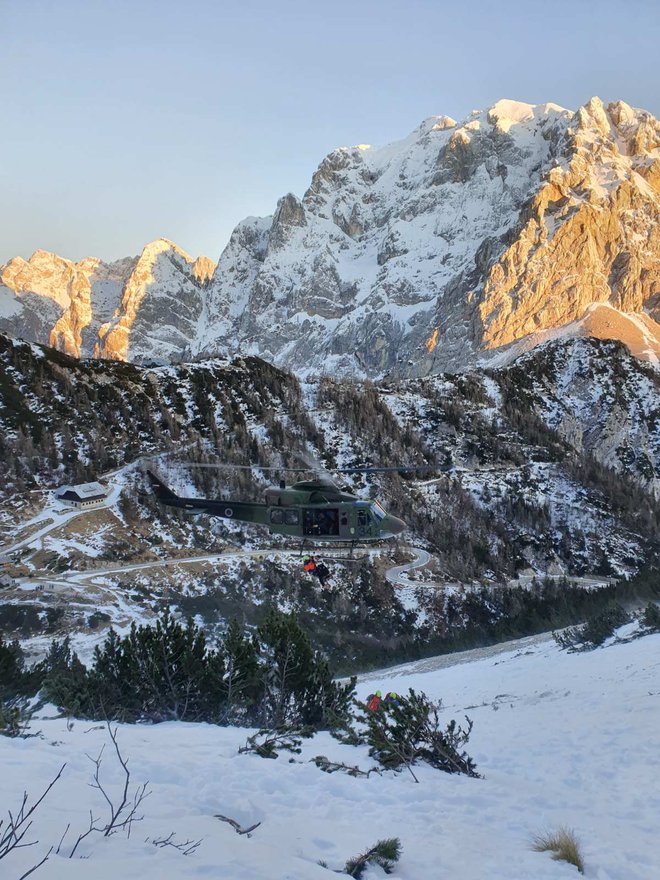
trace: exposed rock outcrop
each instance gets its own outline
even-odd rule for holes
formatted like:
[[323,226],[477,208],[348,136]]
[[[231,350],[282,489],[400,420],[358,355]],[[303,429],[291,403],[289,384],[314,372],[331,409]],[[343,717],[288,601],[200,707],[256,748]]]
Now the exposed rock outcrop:
[[660,290],[660,157],[654,157],[660,146],[660,124],[649,114],[634,110],[621,102],[606,107],[594,98],[578,112],[566,131],[568,161],[549,172],[537,193],[521,215],[523,223],[514,241],[488,272],[478,310],[481,340],[486,348],[497,348],[538,330],[561,326],[582,317],[591,303],[608,302],[621,311],[641,313],[646,307],[653,318],[659,317],[655,300]]

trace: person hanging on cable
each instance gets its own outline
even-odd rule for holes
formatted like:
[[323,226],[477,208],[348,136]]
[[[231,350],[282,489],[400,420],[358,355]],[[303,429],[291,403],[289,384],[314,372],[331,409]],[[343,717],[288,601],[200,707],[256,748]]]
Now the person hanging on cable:
[[328,567],[322,562],[317,562],[313,556],[307,554],[303,558],[303,565],[305,571],[317,577],[322,587],[323,587],[330,574]]

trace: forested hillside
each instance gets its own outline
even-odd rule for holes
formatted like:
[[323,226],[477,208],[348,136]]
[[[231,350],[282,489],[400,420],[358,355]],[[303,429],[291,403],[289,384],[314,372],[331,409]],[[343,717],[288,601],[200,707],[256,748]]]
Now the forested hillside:
[[[654,371],[630,357],[620,344],[581,340],[547,345],[505,369],[390,383],[348,383],[325,378],[302,384],[295,377],[254,358],[147,369],[120,363],[75,360],[52,350],[0,337],[0,454],[7,470],[0,492],[6,502],[24,501],[28,491],[99,478],[102,474],[159,453],[173,453],[152,462],[171,483],[192,492],[259,500],[270,479],[293,476],[246,469],[186,468],[186,462],[299,468],[312,461],[329,469],[369,465],[428,466],[428,472],[341,476],[357,492],[378,496],[410,525],[410,535],[432,551],[440,578],[503,580],[528,567],[543,573],[554,565],[569,573],[623,573],[635,570],[654,548],[658,535],[658,510],[655,502],[660,396]],[[148,491],[141,467],[129,473],[119,504],[131,523],[167,522],[175,531],[182,517],[159,509]],[[196,527],[198,539],[208,545],[208,529]],[[227,535],[223,524],[214,523],[212,533]]]

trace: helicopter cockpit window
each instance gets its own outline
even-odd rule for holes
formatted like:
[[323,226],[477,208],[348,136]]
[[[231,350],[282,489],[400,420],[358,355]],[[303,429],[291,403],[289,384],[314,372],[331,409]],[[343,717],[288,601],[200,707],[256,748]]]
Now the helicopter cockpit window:
[[285,517],[284,522],[289,525],[298,525],[300,521],[299,512],[297,509],[286,509],[285,512]]
[[377,501],[373,501],[370,506],[372,512],[378,520],[382,520],[386,516],[386,512],[383,508]]
[[285,520],[285,510],[281,508],[275,508],[270,511],[270,522],[274,524],[282,524]]

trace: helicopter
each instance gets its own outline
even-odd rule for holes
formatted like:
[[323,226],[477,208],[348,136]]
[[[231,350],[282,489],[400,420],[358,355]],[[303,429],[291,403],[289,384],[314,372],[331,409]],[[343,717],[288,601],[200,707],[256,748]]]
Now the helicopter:
[[[265,503],[214,499],[180,497],[150,470],[146,471],[156,497],[162,504],[196,514],[204,514],[267,526],[271,533],[300,538],[304,545],[318,541],[340,544],[372,543],[396,537],[407,528],[406,523],[387,512],[378,501],[360,498],[348,491],[339,487],[330,479],[319,475],[315,479],[299,481],[288,487],[281,480],[279,486],[266,489]],[[349,468],[340,472],[406,471],[414,468]]]

